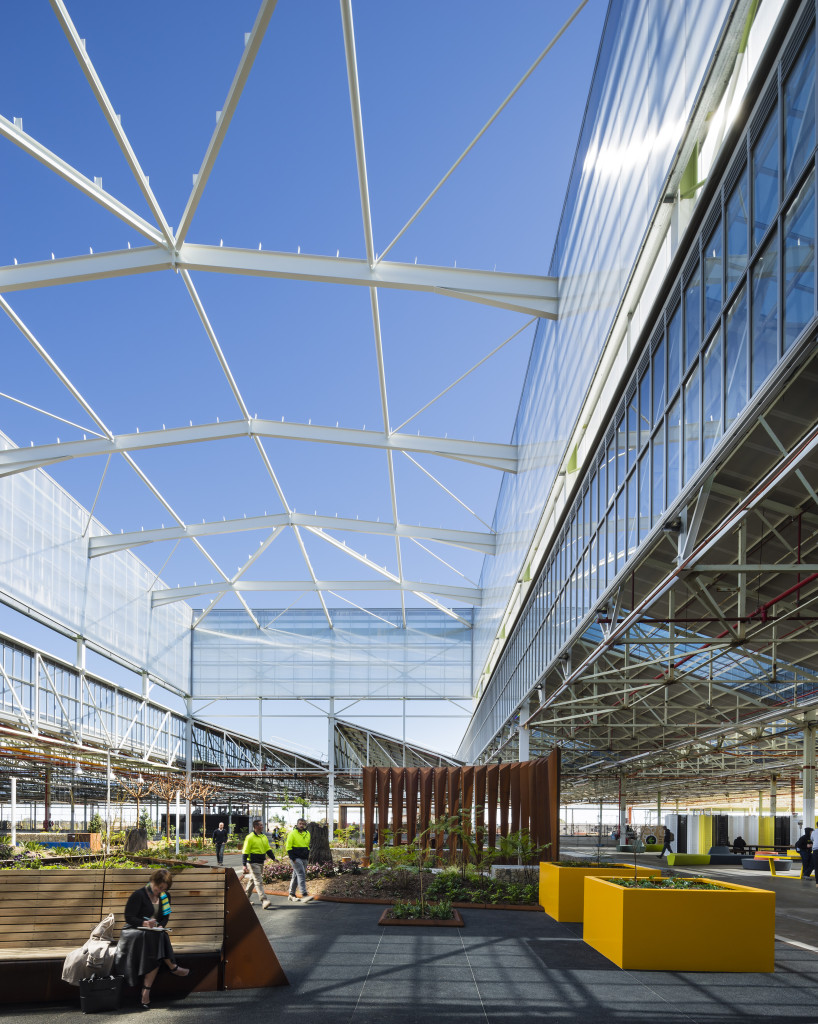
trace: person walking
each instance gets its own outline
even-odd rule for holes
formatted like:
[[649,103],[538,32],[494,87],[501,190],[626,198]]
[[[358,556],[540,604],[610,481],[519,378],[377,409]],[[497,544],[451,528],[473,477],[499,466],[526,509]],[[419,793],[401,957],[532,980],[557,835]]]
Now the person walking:
[[243,874],[245,891],[250,899],[254,886],[260,899],[262,909],[268,909],[272,904],[265,894],[262,876],[262,867],[266,856],[275,862],[277,859],[271,849],[267,835],[263,831],[263,824],[261,818],[255,818],[252,823],[253,830],[245,839],[242,851]]
[[661,860],[667,850],[668,854],[673,852],[671,844],[675,837],[673,833],[666,826],[664,827],[663,844],[662,850],[658,856]]
[[[292,876],[289,889],[288,900],[292,902],[306,902],[312,899],[307,893],[306,884],[306,868],[309,858],[309,850],[310,836],[305,819],[301,818],[296,822],[296,827],[288,833],[285,850],[292,864]],[[297,895],[297,888],[301,888],[301,897]]]
[[[813,871],[814,866],[813,853],[813,842],[812,835],[814,828],[806,827],[803,834],[794,845],[801,857],[803,867],[802,872],[802,878],[809,878]],[[818,883],[818,871],[816,874],[816,880]]]
[[212,839],[215,849],[218,865],[223,865],[224,849],[230,835],[225,827],[224,822],[219,822],[218,827],[213,833]]

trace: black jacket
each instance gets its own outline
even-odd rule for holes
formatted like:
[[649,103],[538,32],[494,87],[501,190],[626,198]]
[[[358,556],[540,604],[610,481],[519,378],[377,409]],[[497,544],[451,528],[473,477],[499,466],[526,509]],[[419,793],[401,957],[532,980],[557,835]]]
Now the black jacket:
[[[124,914],[126,922],[130,927],[137,928],[142,926],[145,919],[153,918],[154,907],[146,887],[142,887],[131,894],[127,901]],[[157,917],[158,924],[165,926],[170,915],[161,915]]]
[[227,843],[229,836],[228,831],[224,829],[217,829],[213,831],[212,842],[217,845]]

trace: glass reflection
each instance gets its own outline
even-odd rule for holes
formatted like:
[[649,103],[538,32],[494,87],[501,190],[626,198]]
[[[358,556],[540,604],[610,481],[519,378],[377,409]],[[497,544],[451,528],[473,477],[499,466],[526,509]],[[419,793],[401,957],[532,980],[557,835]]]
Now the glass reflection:
[[653,452],[652,497],[653,523],[655,524],[661,516],[665,509],[664,487],[665,483],[665,460],[664,425],[661,425],[654,436],[652,447]]
[[742,279],[746,268],[749,252],[748,240],[749,220],[749,207],[747,177],[747,172],[745,168],[729,196],[726,206],[726,275],[728,296]]
[[663,339],[657,346],[653,354],[651,363],[652,369],[653,399],[653,421],[654,425],[662,419],[667,398],[666,391],[665,352],[665,345]]
[[698,367],[691,375],[685,385],[684,394],[684,474],[685,482],[689,481],[700,465],[700,434],[701,408],[699,378],[699,372]]
[[774,235],[752,269],[751,392],[755,393],[775,366],[778,356],[778,253],[777,240]]
[[772,221],[778,206],[779,199],[778,184],[779,163],[778,150],[778,112],[773,111],[753,149],[752,158],[754,199],[753,206],[753,244],[758,245]]
[[678,307],[668,323],[667,339],[668,353],[667,368],[668,398],[673,395],[679,385],[681,369],[681,316],[680,309]]
[[784,129],[785,179],[787,188],[793,185],[815,145],[815,43],[813,30],[784,85],[784,100],[785,120]]
[[722,385],[722,341],[720,331],[712,340],[705,351],[703,363],[703,440],[704,458],[708,455],[721,435],[722,427],[723,392]]
[[709,332],[720,312],[723,301],[722,276],[723,268],[723,252],[721,223],[720,220],[706,244],[704,253],[705,283],[704,299],[705,307],[705,335]]
[[680,450],[681,444],[680,430],[681,426],[681,402],[678,396],[668,411],[667,424],[667,507],[671,505],[678,495],[680,487],[681,454]]
[[697,354],[701,343],[701,284],[700,271],[697,267],[685,290],[684,302],[685,316],[685,369],[688,367]]
[[788,349],[813,317],[815,310],[815,182],[814,175],[810,175],[789,210],[784,221],[784,349]]
[[742,289],[727,314],[725,325],[726,365],[726,381],[725,385],[726,403],[726,426],[730,426],[735,420],[746,405],[748,398],[748,324],[746,290]]

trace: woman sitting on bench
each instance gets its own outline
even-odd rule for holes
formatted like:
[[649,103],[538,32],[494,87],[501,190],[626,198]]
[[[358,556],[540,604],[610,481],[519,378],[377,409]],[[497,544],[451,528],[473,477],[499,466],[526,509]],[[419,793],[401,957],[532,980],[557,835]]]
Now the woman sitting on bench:
[[170,916],[171,908],[168,892],[172,885],[172,875],[168,869],[159,869],[152,874],[147,885],[135,891],[128,899],[124,913],[126,924],[121,933],[117,953],[117,965],[129,985],[136,985],[142,977],[141,1008],[145,1010],[150,1009],[150,989],[163,962],[170,971],[180,977],[188,975],[189,970],[176,964],[166,925]]

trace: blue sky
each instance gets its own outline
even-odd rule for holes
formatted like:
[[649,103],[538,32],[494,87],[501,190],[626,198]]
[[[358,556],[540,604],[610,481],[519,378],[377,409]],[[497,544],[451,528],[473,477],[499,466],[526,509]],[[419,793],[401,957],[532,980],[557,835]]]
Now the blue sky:
[[[191,242],[360,258],[365,255],[339,5],[280,0],[188,236]],[[382,251],[571,13],[574,2],[423,2],[406,5],[368,1],[353,4],[375,248]],[[606,5],[593,0],[389,256],[396,261],[530,273],[547,272],[600,37]],[[180,278],[169,272],[7,294],[6,298],[114,433],[240,418],[238,410]],[[258,8],[247,0],[125,4],[72,0],[66,4],[169,223],[177,225]],[[249,410],[270,419],[383,429],[368,291],[361,288],[199,273],[193,278]],[[47,1],[18,0],[3,6],[0,114],[22,118],[25,131],[149,220],[151,216]],[[390,418],[398,424],[527,321],[522,314],[420,293],[379,291]],[[0,144],[0,266],[142,245],[145,239],[5,140]],[[140,452],[135,459],[186,522],[277,512],[282,508],[249,440]],[[386,457],[382,452],[269,440],[265,445],[290,506],[305,512],[391,519]],[[509,440],[533,332],[532,327],[411,424],[423,433],[496,441]],[[2,392],[87,427],[88,418],[6,318],[0,324]],[[170,519],[123,461],[111,462],[95,513],[112,532],[169,525]],[[396,457],[397,506],[402,521],[474,529],[480,524],[404,457]],[[429,458],[418,461],[490,523],[500,481],[496,472]],[[0,397],[0,428],[21,446],[79,437],[83,432]],[[193,545],[156,544],[138,554],[172,586],[207,581],[214,573]],[[304,580],[306,566],[290,531],[286,531],[247,577]],[[53,468],[52,475],[89,508],[94,500],[106,460],[96,457]],[[236,571],[265,535],[208,538],[206,548],[229,574]],[[319,578],[351,578],[363,568],[315,538],[307,544]],[[461,583],[463,579],[415,545],[404,545],[407,577]],[[394,541],[351,534],[347,539],[376,562],[395,571]],[[437,547],[471,581],[479,577],[480,556]],[[359,604],[394,603],[398,595],[351,594]]]

